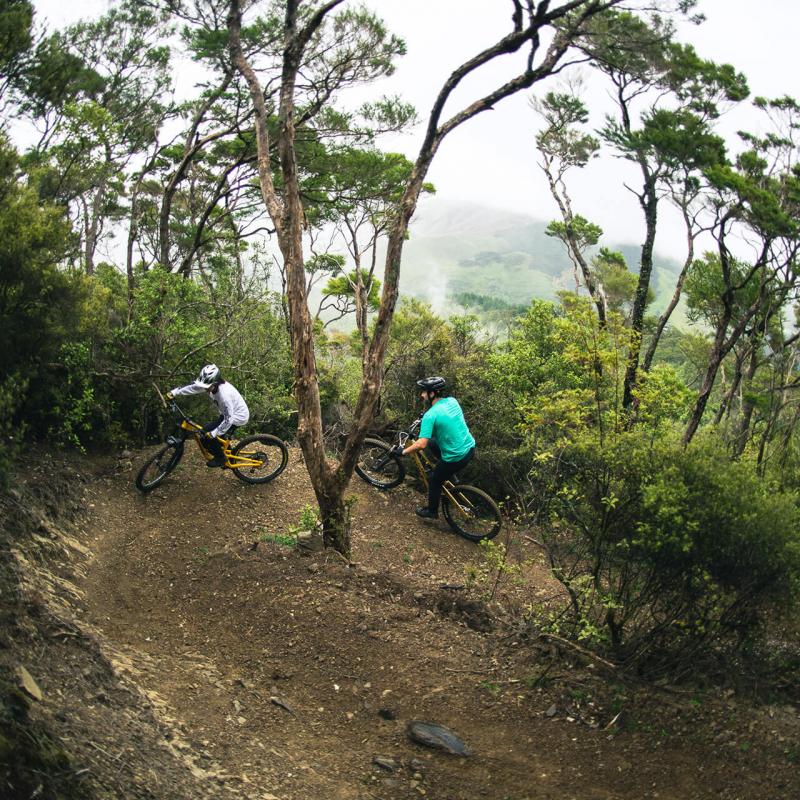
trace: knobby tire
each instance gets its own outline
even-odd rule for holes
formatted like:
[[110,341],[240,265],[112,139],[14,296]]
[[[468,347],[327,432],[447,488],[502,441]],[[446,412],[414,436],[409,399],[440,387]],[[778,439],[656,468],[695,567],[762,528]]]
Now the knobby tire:
[[446,521],[455,532],[464,538],[474,542],[492,539],[499,533],[502,525],[501,512],[492,497],[476,487],[464,484],[457,484],[449,490],[457,502],[456,507],[446,493],[442,494],[441,507]]
[[154,454],[141,468],[135,480],[136,487],[143,493],[148,493],[160,485],[163,481],[177,466],[183,454],[183,445],[167,444]]
[[248,484],[264,484],[278,477],[284,470],[288,463],[289,453],[286,444],[278,437],[267,434],[257,434],[241,440],[232,450],[233,454],[253,459],[262,458],[262,463],[261,467],[249,466],[231,469],[237,478]]
[[367,438],[363,443],[355,469],[359,477],[369,484],[385,491],[401,484],[405,477],[405,469],[400,458],[391,453],[391,446],[379,439]]

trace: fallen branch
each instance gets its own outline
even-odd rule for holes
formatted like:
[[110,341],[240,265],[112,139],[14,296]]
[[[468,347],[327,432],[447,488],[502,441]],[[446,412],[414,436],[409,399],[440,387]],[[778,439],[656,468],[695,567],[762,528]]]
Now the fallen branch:
[[348,567],[355,568],[359,567],[359,562],[352,561],[348,559],[348,558],[331,547],[326,547],[325,551],[325,555],[332,554],[342,560]]
[[529,542],[536,545],[543,549],[547,549],[544,543],[528,535],[523,535],[523,538]]
[[277,696],[274,695],[269,698],[271,703],[281,708],[291,714],[292,716],[297,717],[297,715],[293,708],[284,700]]
[[552,641],[567,647],[587,658],[615,672],[619,669],[615,664],[576,644],[568,640],[553,634],[545,633],[539,633],[538,638]]

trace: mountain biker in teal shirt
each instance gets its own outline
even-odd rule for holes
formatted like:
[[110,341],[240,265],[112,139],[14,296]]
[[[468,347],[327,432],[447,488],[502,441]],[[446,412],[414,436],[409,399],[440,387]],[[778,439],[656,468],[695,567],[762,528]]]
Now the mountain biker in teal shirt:
[[467,465],[474,456],[475,440],[468,428],[461,407],[455,398],[441,396],[446,384],[445,378],[433,376],[417,381],[423,400],[430,406],[422,417],[419,438],[407,448],[396,447],[395,455],[404,455],[427,448],[431,444],[441,457],[429,478],[428,504],[415,510],[419,517],[437,519],[443,483]]

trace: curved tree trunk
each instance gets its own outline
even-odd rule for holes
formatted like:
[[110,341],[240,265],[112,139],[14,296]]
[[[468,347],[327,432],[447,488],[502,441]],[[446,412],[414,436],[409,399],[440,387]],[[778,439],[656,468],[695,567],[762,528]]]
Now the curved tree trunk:
[[747,369],[742,382],[742,403],[733,441],[733,458],[739,458],[744,451],[748,440],[753,413],[755,409],[755,403],[748,392],[758,367],[758,338],[753,344]]
[[577,271],[579,268],[584,283],[597,310],[599,326],[605,329],[607,322],[607,301],[603,285],[597,280],[584,256],[574,231],[574,217],[569,197],[562,177],[557,178],[553,173],[550,159],[545,155],[544,171],[547,177],[551,193],[559,208],[565,226],[568,254],[575,268],[577,285],[578,281]]
[[642,161],[641,165],[645,178],[645,189],[640,201],[645,216],[646,230],[645,240],[642,246],[639,276],[631,314],[631,327],[635,334],[631,346],[624,381],[622,406],[626,409],[630,408],[633,402],[633,392],[636,384],[642,340],[643,326],[653,264],[653,253],[657,224],[657,212],[658,200],[654,178],[646,164]]
[[[445,82],[431,110],[424,140],[389,230],[381,304],[365,360],[362,385],[355,411],[355,420],[338,464],[329,461],[325,452],[314,348],[313,321],[307,305],[302,235],[304,219],[295,152],[295,83],[306,46],[325,18],[343,0],[329,0],[310,10],[301,29],[297,29],[299,0],[285,0],[283,64],[280,89],[277,146],[283,181],[280,198],[274,185],[269,162],[270,149],[265,102],[257,74],[245,56],[241,44],[242,0],[231,0],[227,21],[231,59],[247,82],[255,112],[259,180],[263,199],[274,225],[284,262],[298,417],[297,434],[322,515],[325,540],[345,556],[350,556],[349,513],[343,498],[378,400],[388,337],[398,295],[401,255],[408,227],[432,161],[444,137],[455,128],[498,103],[553,73],[570,45],[570,38],[587,18],[617,3],[576,0],[550,9],[548,2],[529,7],[525,23],[521,4],[517,5],[512,32],[457,68]],[[498,56],[518,52],[526,44],[531,49],[523,71],[441,123],[446,102],[463,79]],[[554,25],[555,20],[565,20],[569,20],[557,32],[540,63],[534,67],[534,57],[540,46],[540,29]]]

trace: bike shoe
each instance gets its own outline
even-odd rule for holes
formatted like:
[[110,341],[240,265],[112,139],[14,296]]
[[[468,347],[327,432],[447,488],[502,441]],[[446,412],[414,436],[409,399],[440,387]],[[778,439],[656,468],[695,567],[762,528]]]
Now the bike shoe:
[[438,513],[430,511],[427,506],[423,506],[416,509],[416,515],[422,518],[429,519],[438,519]]
[[205,463],[208,468],[216,468],[223,467],[225,463],[225,459],[220,457],[215,457]]

